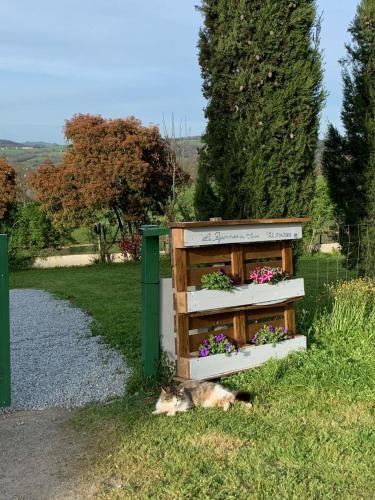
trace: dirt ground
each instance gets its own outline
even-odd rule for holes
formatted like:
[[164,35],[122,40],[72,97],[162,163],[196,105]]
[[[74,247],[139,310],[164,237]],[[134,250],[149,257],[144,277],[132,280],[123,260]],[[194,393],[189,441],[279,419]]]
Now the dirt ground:
[[81,431],[77,432],[68,426],[68,422],[72,416],[72,411],[57,409],[49,409],[41,411],[18,412],[0,416],[0,500],[50,500],[71,499],[77,500],[94,498],[95,490],[95,482],[89,476],[87,465],[89,461],[88,452],[91,448],[88,435]]

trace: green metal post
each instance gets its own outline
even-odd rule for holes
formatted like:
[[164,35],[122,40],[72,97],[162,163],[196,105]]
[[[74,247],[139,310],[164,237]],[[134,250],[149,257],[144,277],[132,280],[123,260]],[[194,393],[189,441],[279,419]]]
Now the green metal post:
[[10,363],[10,332],[9,309],[9,285],[8,262],[8,250],[7,235],[0,235],[0,407],[5,407],[10,406],[11,400],[11,386]]
[[159,239],[160,235],[169,234],[169,229],[160,227],[148,225],[149,226],[142,226],[142,249],[141,253],[142,263],[142,275],[141,279],[142,291],[142,309],[141,324],[142,356],[143,372],[145,376],[155,376],[160,356],[160,334],[159,330],[160,316],[160,300],[159,296],[160,276],[160,262]]

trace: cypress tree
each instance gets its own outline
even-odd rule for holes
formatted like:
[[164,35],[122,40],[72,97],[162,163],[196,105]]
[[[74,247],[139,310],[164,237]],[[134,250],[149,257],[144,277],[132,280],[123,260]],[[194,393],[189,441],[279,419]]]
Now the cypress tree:
[[203,0],[200,9],[204,16],[204,27],[200,32],[199,47],[203,81],[203,92],[208,102],[206,109],[207,127],[204,139],[206,146],[200,156],[199,177],[206,180],[215,196],[210,198],[211,214],[199,207],[206,207],[206,190],[197,190],[196,205],[198,216],[204,218],[219,213],[225,218],[290,216],[308,214],[314,189],[314,158],[317,142],[319,113],[323,102],[321,60],[318,47],[319,27],[316,16],[315,0]]
[[323,158],[324,171],[329,183],[332,195],[342,214],[343,222],[347,224],[357,224],[371,212],[371,202],[368,196],[371,192],[375,166],[373,157],[375,98],[375,0],[362,0],[357,10],[357,14],[349,30],[352,37],[352,42],[346,46],[347,56],[341,61],[344,89],[343,106],[341,115],[345,133],[343,137],[330,125],[326,138],[326,146]]
[[[351,166],[346,153],[346,143],[345,139],[334,126],[330,124],[324,140],[324,148],[322,160],[322,165],[323,173],[327,181],[329,193],[335,209],[335,217],[339,224],[348,224],[350,220],[358,220],[356,199],[357,195],[354,189],[348,190],[351,180],[352,173]],[[353,187],[359,184],[356,181]]]
[[323,169],[328,181],[332,197],[341,216],[341,222],[346,225],[341,242],[349,263],[353,265],[359,265],[364,269],[375,266],[375,257],[369,256],[369,248],[374,247],[375,235],[373,227],[368,225],[369,219],[375,218],[375,0],[361,0],[355,18],[349,29],[352,40],[346,47],[347,52],[346,57],[342,60],[344,92],[342,112],[342,120],[344,127],[344,136],[341,135],[330,125],[326,138],[326,148],[323,158]]

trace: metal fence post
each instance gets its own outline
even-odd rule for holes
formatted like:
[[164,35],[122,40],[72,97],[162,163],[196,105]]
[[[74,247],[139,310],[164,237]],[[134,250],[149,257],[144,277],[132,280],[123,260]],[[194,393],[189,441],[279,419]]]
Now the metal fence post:
[[0,235],[0,407],[5,407],[10,406],[11,400],[11,385],[10,362],[10,332],[9,309],[9,285],[8,262],[8,250],[7,235]]
[[155,376],[160,356],[160,299],[159,295],[160,279],[160,262],[159,239],[161,235],[169,234],[169,229],[153,225],[146,225],[141,227],[142,235],[142,248],[141,252],[142,268],[141,285],[142,295],[141,329],[142,351],[142,362],[143,374],[146,376]]

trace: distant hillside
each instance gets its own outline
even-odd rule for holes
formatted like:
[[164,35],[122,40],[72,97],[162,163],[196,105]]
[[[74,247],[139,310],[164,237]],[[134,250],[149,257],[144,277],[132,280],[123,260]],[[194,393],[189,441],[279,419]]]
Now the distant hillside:
[[8,140],[0,139],[0,148],[4,147],[7,148],[12,148],[23,147],[24,145],[24,144]]
[[177,157],[184,170],[195,180],[197,175],[198,161],[198,153],[199,149],[203,146],[202,140],[200,136],[192,136],[186,137],[179,138],[175,140],[175,147],[172,140],[172,144],[175,148]]
[[[23,143],[8,140],[0,139],[0,156],[5,157],[9,163],[23,171],[34,169],[47,158],[57,165],[61,161],[65,147],[64,145],[53,144],[40,141],[36,142],[27,141]],[[177,156],[183,167],[194,179],[196,175],[198,148],[202,147],[201,137],[197,136],[192,137],[180,138],[175,140],[175,147]]]
[[28,141],[24,143],[20,143],[8,140],[0,139],[0,156],[5,158],[12,166],[19,167],[25,171],[36,168],[39,164],[48,159],[58,164],[61,161],[65,146],[61,145],[42,142],[32,142]]

